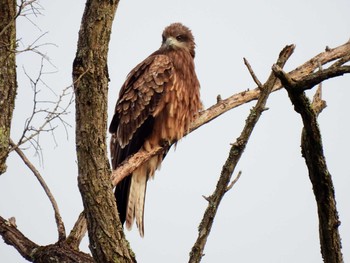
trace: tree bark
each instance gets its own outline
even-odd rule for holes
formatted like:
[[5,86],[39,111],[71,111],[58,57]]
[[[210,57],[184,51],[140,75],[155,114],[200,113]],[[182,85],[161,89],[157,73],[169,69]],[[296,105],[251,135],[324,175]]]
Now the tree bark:
[[[301,141],[302,155],[305,159],[306,164],[309,172],[309,177],[313,187],[313,190],[317,205],[319,222],[319,231],[321,251],[322,256],[325,263],[343,263],[343,258],[341,248],[341,238],[338,230],[340,222],[336,206],[335,193],[331,175],[327,167],[326,160],[323,150],[321,134],[317,120],[318,113],[310,102],[304,91],[311,88],[316,84],[322,82],[324,75],[328,79],[328,74],[332,69],[332,72],[341,72],[348,67],[340,67],[349,59],[349,55],[346,60],[335,62],[329,69],[321,70],[317,73],[312,74],[298,81],[295,81],[279,67],[274,67],[275,74],[279,77],[287,91],[296,112],[300,113],[304,126],[302,132]],[[314,78],[310,78],[313,74]]]
[[107,56],[112,24],[119,1],[95,0],[87,0],[79,34],[77,51],[73,66],[74,87],[76,96],[76,147],[78,163],[78,184],[82,196],[90,241],[90,249],[96,262],[135,262],[134,256],[125,239],[122,226],[120,222],[110,179],[110,169],[107,157],[106,137],[107,125],[107,106],[108,84]]
[[16,27],[15,23],[16,13],[16,0],[5,0],[0,2],[0,12],[1,16],[0,23],[0,175],[6,171],[6,160],[9,152],[10,130],[15,98],[17,90],[16,71]]
[[14,218],[9,219],[11,220],[6,220],[0,216],[0,234],[3,238],[6,244],[13,246],[25,259],[31,262],[41,263],[55,263],[59,262],[72,263],[90,263],[94,262],[91,256],[76,249],[68,244],[68,242],[59,242],[45,246],[40,246],[33,242],[29,239],[23,235],[23,233],[18,230]]

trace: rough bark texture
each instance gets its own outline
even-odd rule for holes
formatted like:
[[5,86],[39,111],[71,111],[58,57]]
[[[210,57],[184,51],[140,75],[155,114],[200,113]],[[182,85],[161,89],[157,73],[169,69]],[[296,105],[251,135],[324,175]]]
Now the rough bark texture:
[[112,24],[117,7],[119,1],[106,1],[88,0],[83,15],[79,36],[77,51],[73,66],[73,74],[76,99],[76,145],[78,164],[78,184],[82,196],[90,241],[90,249],[96,262],[135,262],[134,256],[128,247],[119,218],[110,180],[110,170],[107,157],[106,137],[107,125],[107,103],[108,85],[107,56]]
[[8,220],[6,220],[0,216],[0,233],[4,240],[6,244],[10,245],[17,249],[17,250],[23,257],[29,261],[33,262],[32,254],[34,250],[38,248],[38,245],[33,242],[27,238],[17,229],[16,224],[14,219]]
[[341,238],[338,230],[340,223],[337,210],[333,183],[331,175],[328,170],[325,157],[323,153],[322,141],[320,132],[317,121],[316,115],[312,109],[309,101],[305,94],[303,93],[296,97],[293,101],[295,108],[301,115],[303,120],[304,126],[302,134],[302,140],[301,144],[302,150],[302,154],[305,159],[309,172],[309,177],[313,186],[313,190],[317,204],[319,223],[319,231],[322,257],[323,257],[325,263],[339,263],[343,262],[343,259],[341,251]]
[[8,154],[9,146],[10,130],[15,97],[17,88],[16,75],[16,62],[15,58],[16,44],[16,28],[15,24],[16,10],[16,0],[4,0],[0,2],[0,12],[1,16],[0,23],[0,175],[6,171],[6,161]]
[[[301,142],[302,154],[305,159],[308,168],[310,180],[312,184],[318,210],[320,243],[322,256],[325,263],[343,263],[343,257],[341,251],[341,238],[338,230],[340,223],[337,210],[333,183],[331,175],[327,167],[326,160],[323,151],[322,140],[320,130],[317,121],[317,115],[309,100],[305,94],[304,90],[312,88],[315,84],[320,83],[323,79],[322,71],[328,75],[329,69],[319,71],[319,74],[314,74],[314,80],[308,76],[306,82],[303,78],[299,81],[294,81],[285,73],[279,68],[274,68],[275,73],[281,80],[287,91],[296,112],[300,114],[304,125],[302,133],[302,138]],[[346,62],[338,63],[336,62],[330,67],[335,73],[338,67],[340,73],[345,68],[339,66]]]
[[57,243],[45,246],[40,246],[33,242],[23,235],[23,233],[18,230],[14,218],[6,220],[0,216],[0,234],[8,245],[10,245],[17,249],[18,252],[27,260],[31,262],[42,263],[55,263],[59,262],[72,263],[90,263],[94,262],[91,256],[85,253],[79,251],[70,245],[66,242],[57,242]]

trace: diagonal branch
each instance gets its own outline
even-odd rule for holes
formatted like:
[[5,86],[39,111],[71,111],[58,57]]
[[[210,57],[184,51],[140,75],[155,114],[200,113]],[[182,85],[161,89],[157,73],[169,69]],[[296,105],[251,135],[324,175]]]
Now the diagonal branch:
[[85,217],[85,213],[83,212],[81,212],[72,230],[67,238],[66,243],[71,247],[74,249],[78,250],[80,244],[82,239],[85,235],[87,231],[87,223]]
[[[63,241],[66,237],[65,227],[60,214],[59,211],[57,203],[55,199],[45,181],[42,177],[39,172],[22,151],[20,148],[16,147],[15,150],[16,152],[27,166],[33,173],[43,188],[51,203],[54,210],[55,219],[57,227],[59,241]],[[15,147],[15,143],[10,139],[10,143],[11,147]]]
[[[272,72],[264,85],[262,86],[262,90],[259,98],[256,104],[251,111],[248,117],[244,128],[241,134],[231,148],[227,159],[222,169],[221,174],[214,193],[208,198],[209,203],[198,229],[198,237],[190,253],[189,263],[200,262],[203,255],[204,248],[211,230],[212,225],[220,203],[224,195],[227,191],[227,187],[229,187],[232,174],[245,149],[251,134],[262,113],[265,109],[266,102],[277,80],[276,76]],[[289,45],[282,50],[277,61],[278,66],[283,67],[286,62],[293,52],[295,47],[294,45]]]
[[[317,121],[317,115],[324,105],[321,104],[319,109],[315,106],[321,95],[319,90],[316,96],[314,105],[312,105],[307,97],[300,87],[299,81],[290,81],[291,78],[278,67],[274,67],[274,70],[281,80],[286,89],[295,109],[301,116],[304,126],[302,133],[301,148],[302,146],[302,154],[305,159],[309,172],[309,177],[312,184],[318,210],[319,224],[319,231],[321,247],[321,252],[325,263],[342,263],[343,259],[341,251],[341,241],[338,229],[340,223],[337,210],[333,183],[330,172],[327,167],[326,160],[324,155],[320,130]],[[303,83],[303,79],[300,79],[301,83]]]

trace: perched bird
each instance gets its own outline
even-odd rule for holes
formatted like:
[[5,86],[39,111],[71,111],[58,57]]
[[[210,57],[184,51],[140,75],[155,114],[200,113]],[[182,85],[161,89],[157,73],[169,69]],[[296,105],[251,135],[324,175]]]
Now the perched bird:
[[[112,167],[114,169],[131,155],[141,150],[149,151],[153,148],[166,144],[170,145],[175,143],[185,135],[196,115],[202,108],[199,91],[200,85],[196,75],[194,62],[195,52],[195,41],[190,29],[180,23],[173,23],[164,29],[162,36],[162,43],[160,48],[135,67],[128,75],[121,89],[109,130],[112,135],[110,146]],[[147,180],[154,176],[155,170],[159,168],[165,154],[155,156],[139,167],[131,174],[118,183],[115,189],[115,195],[119,214],[121,222],[126,224],[127,229],[131,229],[135,217],[140,236],[144,236],[144,208]]]

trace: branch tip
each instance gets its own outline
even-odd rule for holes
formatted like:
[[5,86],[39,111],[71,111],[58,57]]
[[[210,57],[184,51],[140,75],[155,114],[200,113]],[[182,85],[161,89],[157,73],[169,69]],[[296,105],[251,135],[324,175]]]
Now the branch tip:
[[232,180],[228,186],[227,185],[226,192],[232,189],[232,188],[236,183],[239,179],[242,173],[240,170],[234,180]]
[[208,197],[204,195],[201,196],[207,201],[210,202],[210,198],[211,200],[210,196]]
[[244,62],[244,63],[246,66],[250,74],[254,81],[257,85],[260,91],[263,89],[263,85],[262,84],[257,77],[254,72],[251,66],[246,58],[243,58]]

